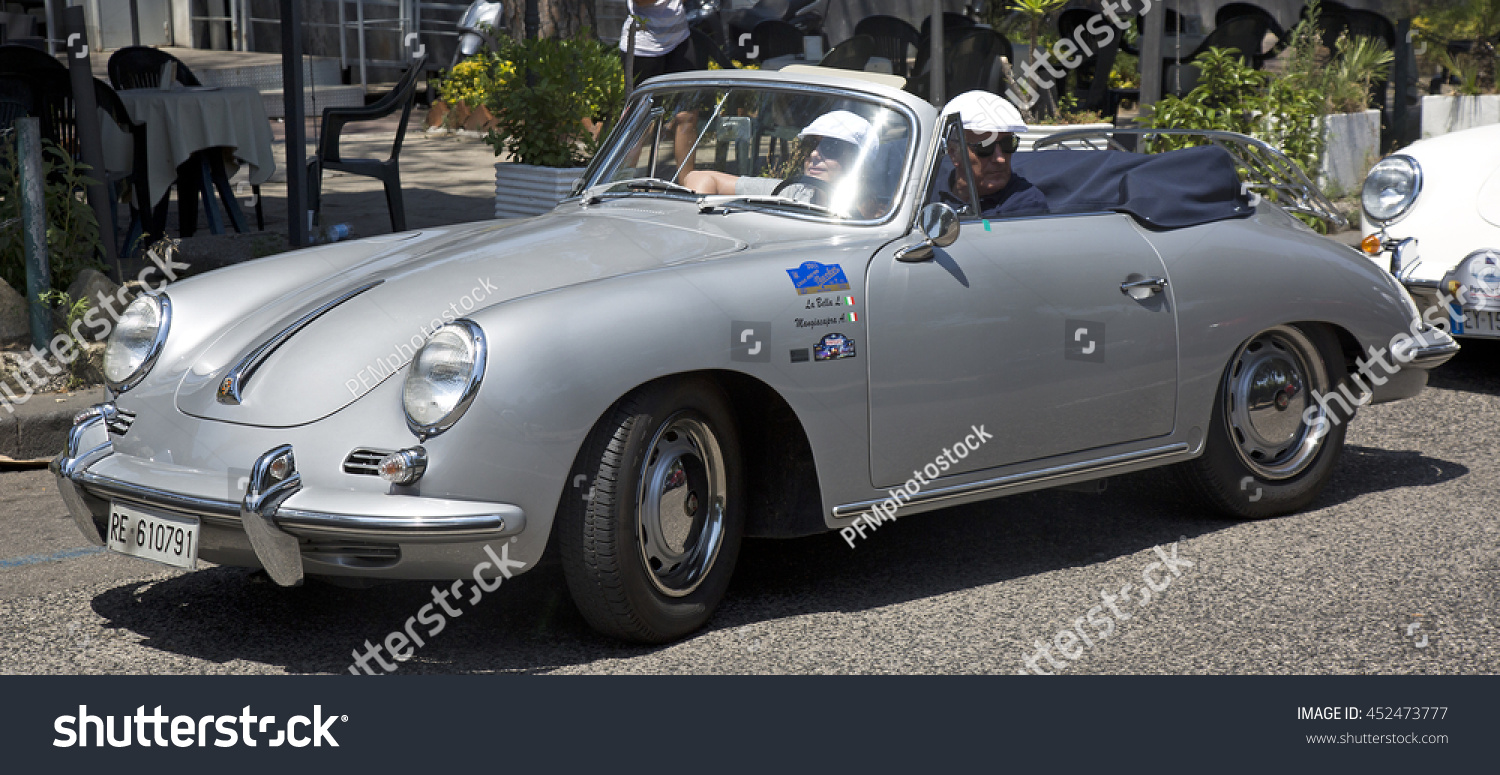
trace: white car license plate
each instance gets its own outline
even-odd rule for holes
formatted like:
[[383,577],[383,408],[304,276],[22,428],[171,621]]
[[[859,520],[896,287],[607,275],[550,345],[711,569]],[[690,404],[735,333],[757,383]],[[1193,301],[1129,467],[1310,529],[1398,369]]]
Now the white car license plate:
[[1493,311],[1478,311],[1466,310],[1465,315],[1465,329],[1463,333],[1470,336],[1481,336],[1500,337],[1500,315]]
[[200,527],[198,518],[167,515],[144,511],[117,503],[111,503],[107,548],[112,551],[165,564],[170,566],[191,570],[195,568]]

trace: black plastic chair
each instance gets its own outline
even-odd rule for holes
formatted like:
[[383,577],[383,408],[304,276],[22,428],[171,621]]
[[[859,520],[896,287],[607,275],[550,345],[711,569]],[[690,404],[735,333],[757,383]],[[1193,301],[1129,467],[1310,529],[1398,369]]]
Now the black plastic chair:
[[856,35],[840,44],[830,51],[819,61],[818,66],[851,70],[863,71],[874,53],[876,46],[875,39],[865,35]]
[[9,44],[0,46],[0,73],[12,73],[39,70],[53,70],[66,72],[67,68],[59,60],[43,51],[24,45]]
[[1284,42],[1287,38],[1287,31],[1270,12],[1257,5],[1250,3],[1235,2],[1226,4],[1218,9],[1215,14],[1215,27],[1220,26],[1232,19],[1245,16],[1252,16],[1264,19],[1270,32],[1275,35],[1278,40]]
[[160,87],[160,76],[164,65],[170,62],[176,63],[176,81],[184,86],[198,86],[202,85],[184,62],[169,53],[147,46],[129,46],[115,51],[108,60],[107,69],[111,84],[117,89],[156,88]]
[[[964,14],[945,11],[943,17],[944,29],[945,33],[976,26],[977,22]],[[923,18],[919,31],[919,38],[926,38],[930,35],[931,23],[931,14],[926,14]]]
[[1107,26],[1109,38],[1094,33],[1087,25],[1091,18],[1102,15],[1088,8],[1073,8],[1062,11],[1058,17],[1058,29],[1060,37],[1084,42],[1091,53],[1085,57],[1075,70],[1077,91],[1086,93],[1090,90],[1099,60],[1098,54],[1105,46],[1109,39],[1119,39],[1123,37],[1112,23]]
[[757,60],[763,62],[767,60],[782,56],[803,54],[804,49],[803,32],[793,24],[779,20],[767,20],[759,23],[753,28],[752,37],[753,45],[758,47]]
[[910,57],[915,54],[920,42],[920,36],[917,29],[904,20],[897,17],[882,15],[875,15],[859,20],[854,29],[854,36],[867,36],[873,40],[874,48],[871,56],[886,58],[892,62],[892,74],[906,78],[911,70]]
[[957,95],[968,91],[979,90],[997,94],[1003,93],[1006,87],[999,61],[1002,57],[1010,60],[1012,53],[1009,41],[991,29],[975,28],[960,33],[949,50],[945,65],[945,85],[950,95]]
[[[416,94],[416,83],[427,59],[421,56],[404,74],[392,90],[373,103],[362,108],[330,107],[324,110],[317,154],[308,161],[310,203],[316,224],[319,219],[323,170],[328,169],[379,179],[383,184],[394,232],[407,231],[399,172],[399,154]],[[390,156],[386,160],[342,157],[339,146],[340,135],[347,124],[384,118],[398,111],[402,112]]]

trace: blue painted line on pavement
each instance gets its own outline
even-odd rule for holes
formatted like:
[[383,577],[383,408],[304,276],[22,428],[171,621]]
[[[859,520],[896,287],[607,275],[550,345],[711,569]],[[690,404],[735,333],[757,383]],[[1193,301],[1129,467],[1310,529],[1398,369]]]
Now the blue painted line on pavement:
[[50,554],[38,554],[0,560],[0,569],[18,567],[47,562],[59,561],[106,552],[103,547],[95,547],[91,546],[64,550]]

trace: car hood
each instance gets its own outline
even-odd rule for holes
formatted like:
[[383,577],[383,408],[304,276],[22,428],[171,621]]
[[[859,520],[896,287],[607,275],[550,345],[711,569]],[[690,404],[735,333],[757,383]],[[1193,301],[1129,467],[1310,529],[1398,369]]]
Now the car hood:
[[[293,288],[269,302],[246,304],[219,333],[207,335],[188,357],[189,365],[176,389],[176,407],[190,416],[267,427],[288,427],[308,423],[338,411],[401,370],[434,327],[496,303],[590,281],[721,256],[743,249],[747,244],[728,235],[651,219],[624,209],[614,213],[558,213],[518,223],[486,222],[426,231],[377,252],[366,261]],[[249,375],[238,382],[238,403],[228,396],[225,381],[236,369]],[[239,281],[253,283],[260,278],[248,274]],[[560,314],[585,314],[580,310],[560,310]]]

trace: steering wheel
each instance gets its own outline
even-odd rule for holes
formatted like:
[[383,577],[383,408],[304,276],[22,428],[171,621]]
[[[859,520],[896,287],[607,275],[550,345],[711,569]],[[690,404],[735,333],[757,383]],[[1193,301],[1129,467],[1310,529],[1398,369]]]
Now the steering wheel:
[[786,179],[779,183],[772,192],[772,196],[781,194],[784,190],[792,185],[801,185],[813,189],[814,193],[812,199],[813,203],[826,204],[831,198],[832,188],[826,181],[805,175],[797,175]]

